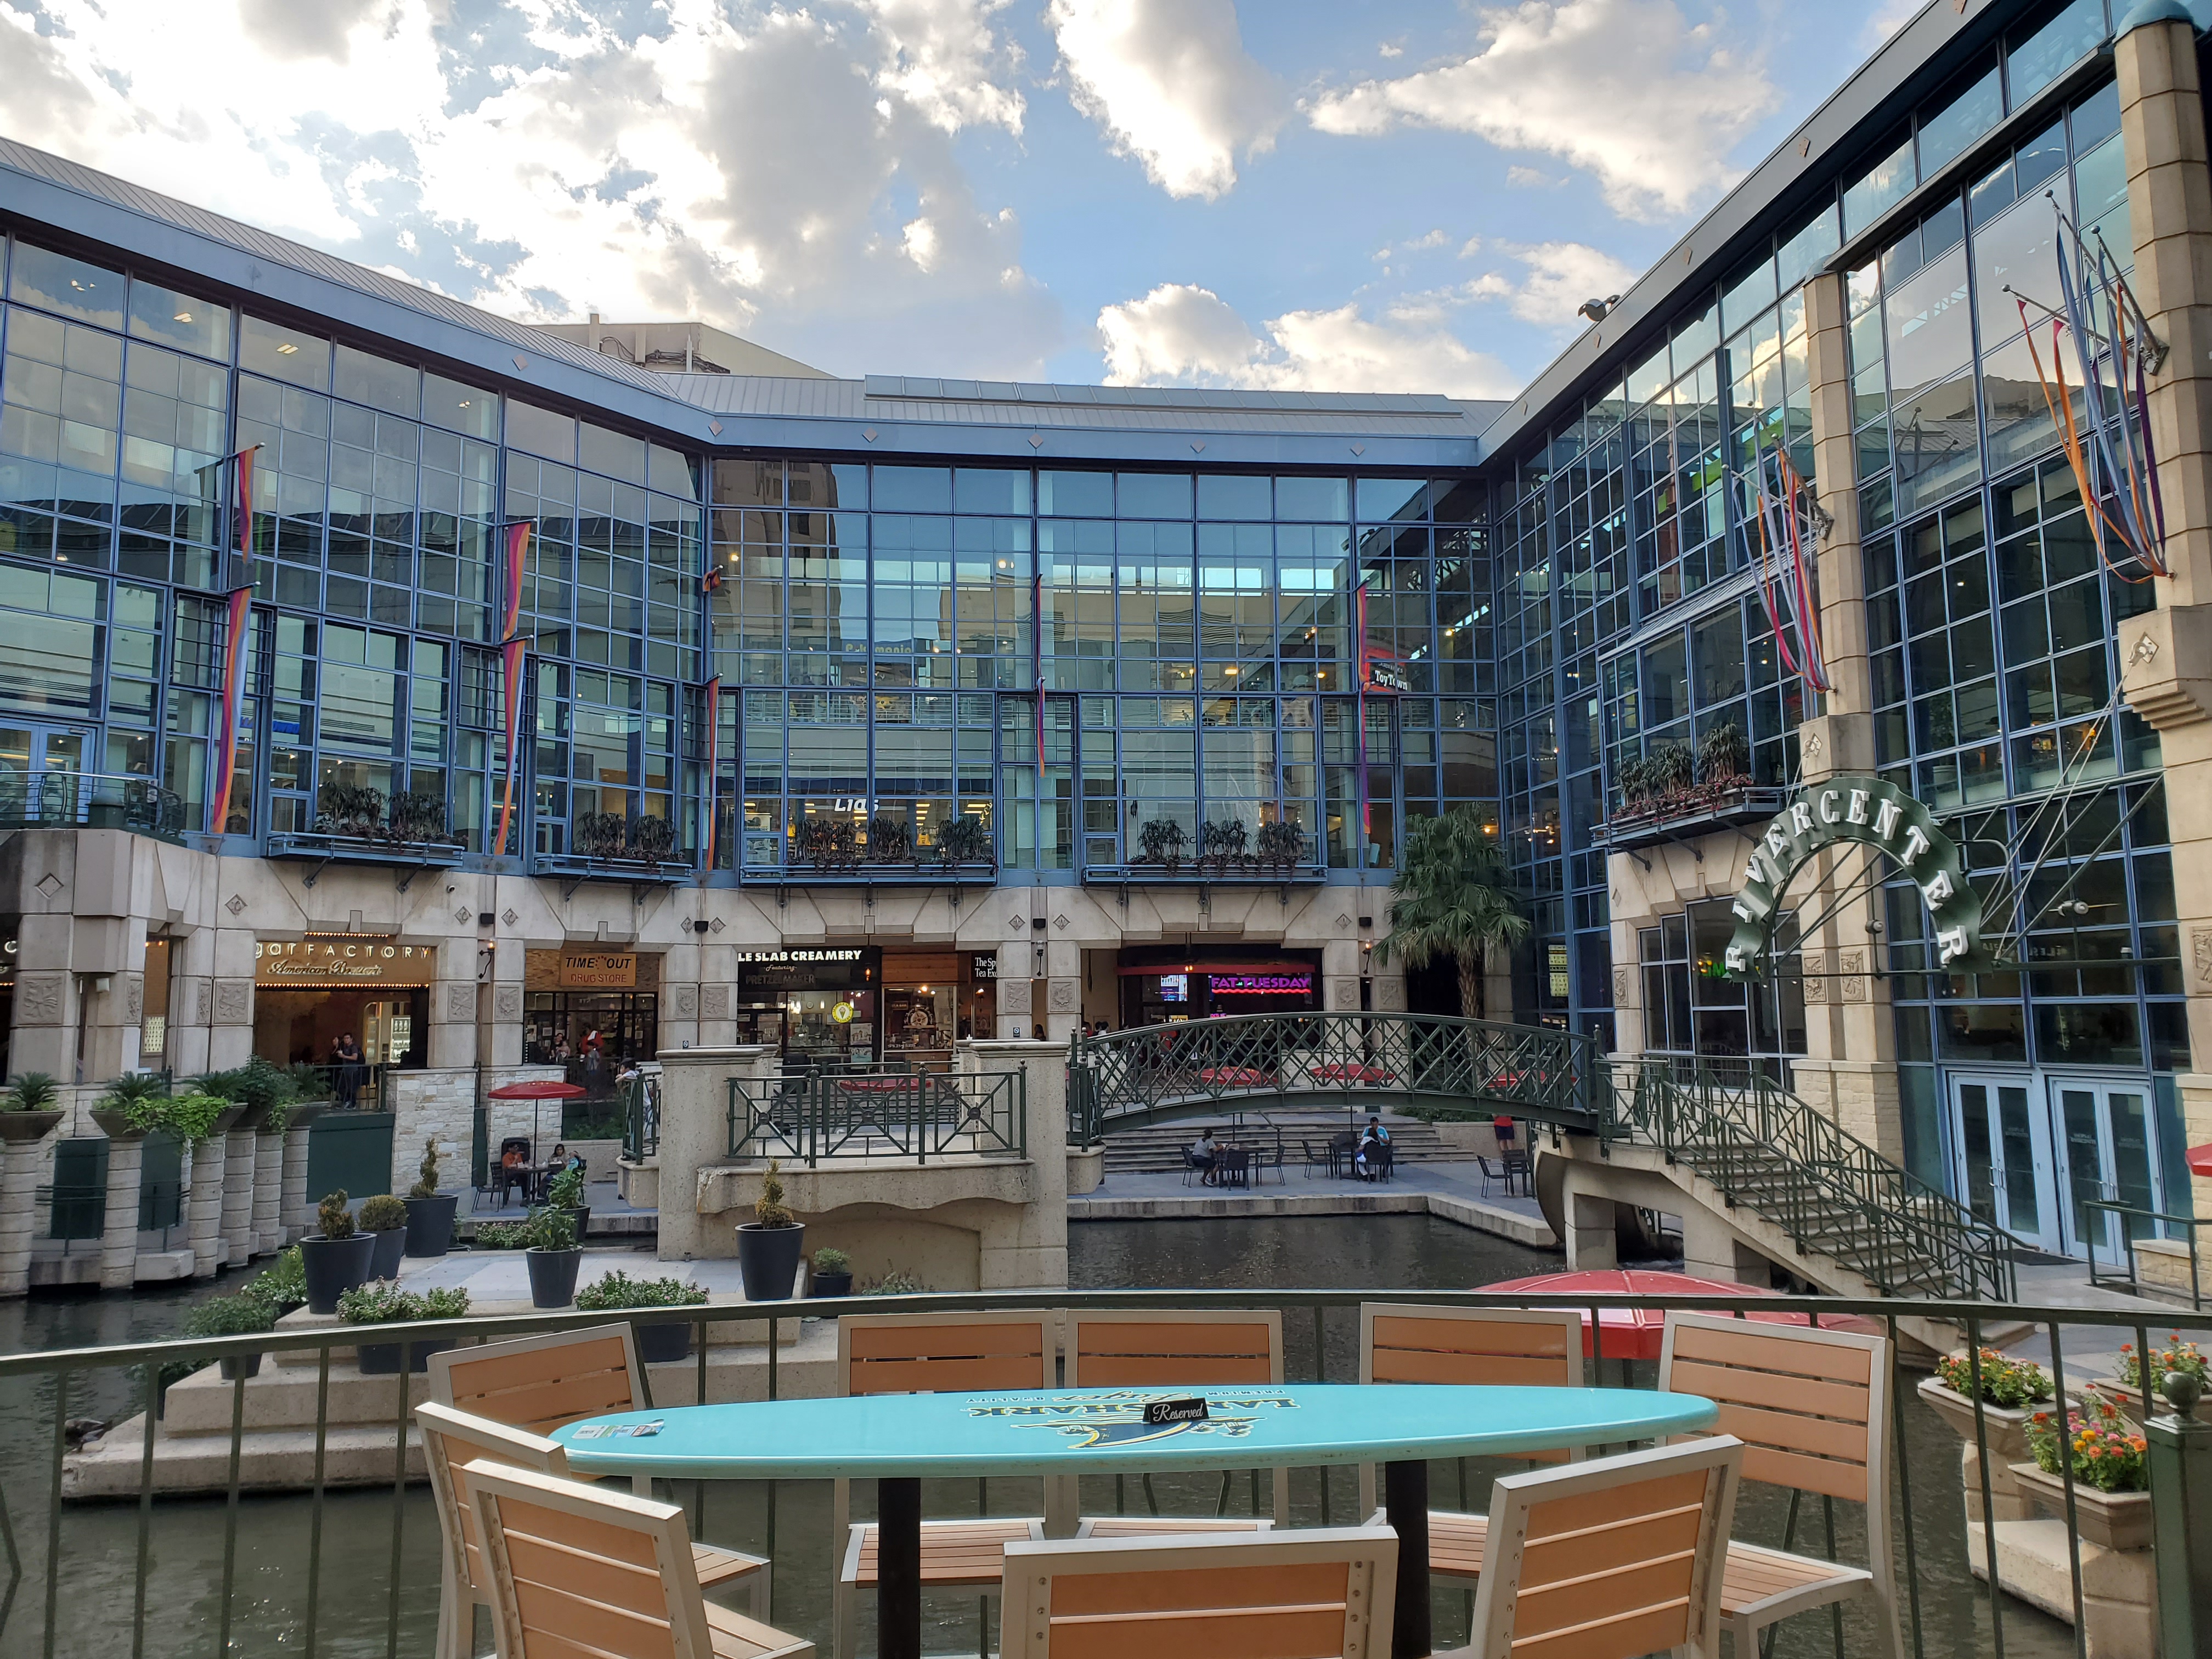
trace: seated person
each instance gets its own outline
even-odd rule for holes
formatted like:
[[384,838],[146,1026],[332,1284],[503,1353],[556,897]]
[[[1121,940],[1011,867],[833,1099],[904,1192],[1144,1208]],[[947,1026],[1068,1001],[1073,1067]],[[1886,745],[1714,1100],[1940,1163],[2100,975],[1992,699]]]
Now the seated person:
[[1202,1184],[1211,1185],[1216,1182],[1215,1164],[1218,1147],[1211,1127],[1201,1131],[1200,1137],[1188,1149],[1188,1155],[1194,1166],[1202,1170]]
[[1371,1115],[1358,1142],[1353,1162],[1355,1174],[1363,1180],[1378,1176],[1381,1160],[1380,1148],[1389,1145],[1389,1136],[1387,1129],[1381,1122],[1379,1117]]

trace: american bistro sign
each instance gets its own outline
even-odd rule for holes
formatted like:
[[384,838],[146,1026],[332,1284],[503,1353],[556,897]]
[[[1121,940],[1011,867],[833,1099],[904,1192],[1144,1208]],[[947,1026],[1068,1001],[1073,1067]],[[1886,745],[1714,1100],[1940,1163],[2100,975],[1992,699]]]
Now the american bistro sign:
[[1756,836],[1744,869],[1744,881],[1732,908],[1738,924],[1724,954],[1727,977],[1743,980],[1758,973],[1771,951],[1773,928],[1791,879],[1825,849],[1856,843],[1871,847],[1887,855],[1917,885],[1929,913],[1939,963],[1955,971],[1984,970],[1996,965],[1982,946],[1982,904],[1967,879],[1957,845],[1937,827],[1925,805],[1887,782],[1867,777],[1838,777],[1806,788]]

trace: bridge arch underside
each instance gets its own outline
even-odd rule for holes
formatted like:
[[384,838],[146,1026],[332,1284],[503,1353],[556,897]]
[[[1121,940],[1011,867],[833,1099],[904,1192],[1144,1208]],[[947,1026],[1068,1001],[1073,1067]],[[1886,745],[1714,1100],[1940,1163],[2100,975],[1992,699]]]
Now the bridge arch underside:
[[1350,1119],[1374,1114],[1441,1112],[1473,1121],[1504,1115],[1521,1121],[1546,1123],[1572,1131],[1596,1130],[1594,1115],[1585,1110],[1566,1109],[1549,1101],[1528,1101],[1504,1095],[1470,1095],[1387,1087],[1353,1088],[1249,1087],[1169,1095],[1142,1105],[1117,1106],[1099,1115],[1101,1132],[1221,1117],[1240,1112],[1323,1110],[1341,1113]]

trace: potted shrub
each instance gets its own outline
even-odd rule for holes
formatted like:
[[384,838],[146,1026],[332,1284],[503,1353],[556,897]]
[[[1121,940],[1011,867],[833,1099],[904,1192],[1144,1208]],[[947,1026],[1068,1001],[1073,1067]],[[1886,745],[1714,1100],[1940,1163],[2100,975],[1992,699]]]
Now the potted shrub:
[[[580,1310],[609,1310],[704,1305],[709,1300],[707,1291],[672,1277],[655,1279],[632,1279],[618,1268],[574,1294],[574,1305]],[[644,1363],[659,1364],[684,1360],[690,1354],[693,1328],[690,1322],[632,1321],[639,1356]]]
[[525,1249],[527,1244],[528,1224],[525,1221],[482,1221],[476,1224],[472,1241],[473,1248],[483,1250],[517,1250]]
[[[265,1302],[241,1290],[239,1293],[213,1297],[195,1306],[186,1318],[183,1334],[189,1337],[212,1338],[262,1334],[272,1329],[276,1319]],[[217,1361],[223,1380],[234,1381],[258,1375],[264,1355],[257,1353],[223,1357]]]
[[901,1270],[895,1269],[886,1274],[879,1280],[863,1290],[860,1294],[871,1297],[885,1297],[923,1294],[928,1287],[915,1277]]
[[0,1098],[0,1144],[26,1144],[41,1140],[61,1120],[64,1115],[58,1105],[58,1085],[52,1076],[40,1072],[20,1074]]
[[273,1322],[307,1304],[301,1249],[296,1244],[280,1251],[272,1263],[240,1288],[239,1295],[258,1300],[269,1310]]
[[2082,1539],[2112,1550],[2146,1550],[2152,1542],[2145,1438],[2107,1401],[2094,1400],[2081,1410],[2065,1413],[2063,1424],[2052,1411],[2036,1411],[2028,1420],[2027,1437],[2033,1461],[2010,1466],[2022,1490],[2037,1507],[2063,1522],[2067,1512],[2060,1442],[2062,1432],[2070,1439],[2076,1529]]
[[[458,1319],[466,1316],[470,1299],[465,1290],[456,1288],[434,1289],[420,1294],[403,1291],[392,1281],[379,1281],[350,1289],[339,1298],[338,1316],[344,1323],[357,1325],[380,1325]],[[405,1349],[408,1369],[414,1373],[426,1372],[429,1356],[456,1346],[453,1338],[433,1341],[363,1343],[357,1347],[357,1365],[362,1375],[398,1375]]]
[[571,1212],[548,1206],[533,1212],[525,1227],[526,1258],[533,1308],[556,1309],[568,1306],[574,1298],[582,1250],[578,1245]]
[[586,1235],[590,1211],[585,1197],[585,1172],[581,1168],[569,1167],[562,1170],[549,1182],[546,1192],[546,1206],[568,1212],[573,1224],[575,1240],[580,1245]]
[[340,1296],[368,1280],[375,1242],[368,1233],[358,1232],[348,1207],[348,1194],[341,1188],[325,1196],[317,1208],[320,1234],[301,1240],[304,1282],[310,1311],[322,1315],[337,1314]]
[[762,1196],[756,1203],[756,1221],[738,1225],[740,1273],[747,1302],[791,1298],[802,1253],[805,1227],[784,1202],[779,1162],[771,1159],[763,1180]]
[[817,1249],[812,1257],[812,1273],[810,1297],[825,1298],[843,1297],[851,1294],[853,1275],[848,1254],[832,1248]]
[[423,1157],[419,1166],[418,1177],[404,1200],[406,1216],[404,1255],[410,1257],[439,1258],[448,1253],[452,1243],[459,1194],[439,1192],[437,1182],[440,1162],[434,1134],[426,1138]]
[[404,1202],[395,1196],[388,1194],[377,1195],[362,1201],[356,1224],[374,1239],[370,1278],[380,1280],[397,1280],[404,1249],[408,1216]]

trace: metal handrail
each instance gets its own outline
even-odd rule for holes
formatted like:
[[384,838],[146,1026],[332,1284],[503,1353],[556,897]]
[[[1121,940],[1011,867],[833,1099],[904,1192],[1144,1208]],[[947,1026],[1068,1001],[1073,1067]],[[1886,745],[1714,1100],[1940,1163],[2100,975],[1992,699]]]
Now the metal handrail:
[[2205,1306],[2197,1231],[2202,1224],[2195,1218],[2129,1206],[2116,1200],[2087,1199],[2080,1200],[2083,1211],[2106,1212],[2120,1219],[2119,1230],[2127,1259],[2127,1275],[2100,1277],[2094,1248],[2088,1255],[2089,1282],[2093,1287],[2123,1286],[2140,1295],[2144,1289],[2136,1255],[2136,1237],[2125,1223],[2131,1217],[2164,1225],[2185,1229],[2189,1249],[2191,1308],[2200,1312]]
[[1224,1103],[1319,1099],[1346,1103],[1429,1101],[1466,1113],[1496,1112],[1601,1134],[1616,1133],[1611,1094],[1591,1086],[1598,1055],[1593,1038],[1559,1029],[1416,1013],[1313,1012],[1228,1016],[1133,1029],[1070,1041],[1071,1130],[1076,1145],[1091,1145],[1113,1127],[1221,1109]]
[[641,1075],[630,1084],[625,1105],[624,1128],[622,1146],[622,1158],[637,1164],[657,1154],[659,1127],[660,1100],[659,1079]]
[[2016,1286],[2012,1237],[1892,1162],[1758,1071],[1725,1080],[1701,1064],[1684,1071],[1678,1061],[1610,1061],[1611,1084],[1637,1136],[1707,1178],[1730,1204],[1742,1203],[1782,1229],[1801,1249],[1826,1255],[1859,1273],[1887,1293],[2009,1297]]
[[1027,1156],[1026,1074],[1018,1070],[1001,1073],[806,1073],[764,1079],[732,1078],[728,1080],[728,1155],[734,1158],[790,1158],[814,1168],[823,1159],[904,1157],[920,1163],[963,1157]]

